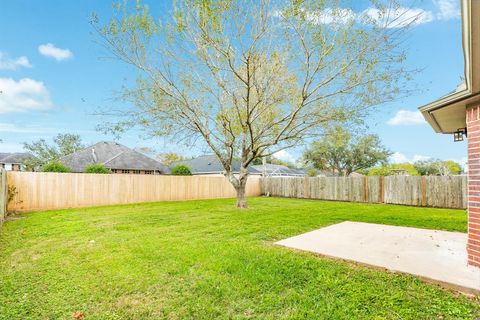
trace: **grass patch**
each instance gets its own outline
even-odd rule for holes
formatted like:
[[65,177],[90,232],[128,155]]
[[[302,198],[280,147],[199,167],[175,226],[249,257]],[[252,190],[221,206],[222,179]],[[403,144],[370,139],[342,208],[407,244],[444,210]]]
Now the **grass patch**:
[[394,274],[290,250],[273,245],[274,241],[346,220],[466,232],[467,222],[466,211],[441,209],[273,198],[250,198],[248,210],[236,210],[233,199],[158,203],[30,213],[21,215],[20,219],[6,222],[0,233],[0,319],[71,319],[74,312],[81,311],[87,319],[251,319],[474,319],[480,316],[480,299],[463,296],[405,275]]

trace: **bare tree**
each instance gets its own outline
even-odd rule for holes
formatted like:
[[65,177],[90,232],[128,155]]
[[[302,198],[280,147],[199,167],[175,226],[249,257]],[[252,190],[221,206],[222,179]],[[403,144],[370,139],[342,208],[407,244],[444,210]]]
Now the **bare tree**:
[[[178,0],[169,17],[154,17],[146,6],[127,4],[117,6],[112,19],[104,23],[94,14],[92,24],[99,35],[100,43],[116,58],[134,67],[138,72],[135,87],[125,89],[120,96],[131,103],[132,107],[118,110],[103,111],[104,115],[121,117],[115,123],[107,124],[107,128],[122,132],[131,127],[140,126],[153,136],[173,137],[177,141],[209,146],[222,163],[226,176],[237,191],[237,207],[246,207],[245,188],[248,176],[248,167],[254,160],[300,144],[305,139],[322,133],[326,126],[362,118],[370,108],[392,100],[405,90],[411,72],[403,67],[405,56],[401,46],[406,30],[416,20],[403,9],[391,2],[386,5],[376,5],[362,14],[340,7],[335,0],[274,1],[262,0]],[[240,172],[234,175],[232,165],[235,159],[240,159]]]

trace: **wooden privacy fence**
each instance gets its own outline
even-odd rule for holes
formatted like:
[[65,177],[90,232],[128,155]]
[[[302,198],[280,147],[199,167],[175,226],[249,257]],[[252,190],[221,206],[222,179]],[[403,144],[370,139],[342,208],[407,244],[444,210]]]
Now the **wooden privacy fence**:
[[7,183],[6,179],[7,179],[6,175],[6,171],[2,168],[0,168],[0,226],[1,226],[5,218],[6,214],[8,194]]
[[360,202],[380,203],[449,208],[467,208],[467,176],[391,176],[383,177],[373,176],[371,177],[325,177],[305,178],[283,177],[272,177],[262,179],[262,193],[274,196],[315,199]]
[[[174,176],[118,174],[50,173],[20,172],[7,172],[8,185],[16,187],[16,193],[8,207],[9,211],[17,212],[24,211],[56,209],[118,204],[122,204],[161,201],[172,200],[185,200],[223,198],[230,198],[236,196],[235,190],[225,177],[194,176]],[[247,183],[246,196],[256,196],[261,195],[260,177],[250,177]]]

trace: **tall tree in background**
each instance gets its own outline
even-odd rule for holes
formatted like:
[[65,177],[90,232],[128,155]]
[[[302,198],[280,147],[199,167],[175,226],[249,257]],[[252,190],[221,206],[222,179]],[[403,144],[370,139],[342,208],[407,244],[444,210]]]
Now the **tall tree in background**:
[[173,162],[185,160],[187,158],[177,153],[169,152],[171,153],[165,153],[157,155],[157,159],[162,163],[168,166],[169,165],[173,163]]
[[[266,162],[270,164],[281,165],[285,166],[289,168],[296,169],[297,167],[295,163],[284,160],[279,159],[273,156],[268,156],[270,157],[265,157]],[[250,164],[255,165],[262,165],[263,163],[263,159],[259,158],[257,158]]]
[[406,162],[408,163],[388,164],[372,168],[368,172],[368,176],[385,176],[396,175],[400,174],[401,175],[405,174],[411,176],[417,176],[421,175],[413,164]]
[[420,175],[438,175],[442,176],[451,175],[459,175],[462,171],[462,167],[457,163],[453,161],[449,160],[444,161],[440,160],[428,160],[424,161],[418,161],[413,164]]
[[[396,98],[400,92],[405,92],[411,71],[403,67],[405,55],[401,47],[407,28],[418,19],[392,1],[383,5],[373,0],[372,7],[361,14],[340,7],[337,0],[270,1],[266,0],[177,0],[169,17],[155,17],[140,2],[118,5],[109,21],[101,21],[97,15],[93,15],[92,24],[99,35],[100,43],[115,57],[137,69],[136,86],[125,90],[121,96],[130,107],[102,112],[110,118],[117,115],[119,120],[105,126],[118,134],[139,125],[152,135],[174,138],[176,142],[194,143],[198,146],[210,148],[222,164],[226,176],[237,191],[237,207],[246,207],[245,188],[248,176],[248,167],[254,160],[300,144],[304,139],[318,135],[329,124],[361,119],[370,108]],[[233,159],[240,159],[240,171],[238,175],[233,174]]]
[[360,136],[351,134],[340,126],[337,126],[327,131],[322,140],[316,141],[306,150],[303,156],[304,162],[308,165],[312,165],[316,168],[322,170],[327,170],[341,175],[348,176],[353,172],[367,169],[377,165],[386,163],[391,152],[381,144],[380,138],[376,135],[372,134]]
[[24,149],[33,154],[35,158],[30,159],[25,163],[28,167],[35,168],[41,167],[64,156],[80,150],[84,148],[84,146],[79,135],[66,133],[68,134],[59,134],[53,138],[53,144],[48,144],[44,138],[30,143],[24,142]]

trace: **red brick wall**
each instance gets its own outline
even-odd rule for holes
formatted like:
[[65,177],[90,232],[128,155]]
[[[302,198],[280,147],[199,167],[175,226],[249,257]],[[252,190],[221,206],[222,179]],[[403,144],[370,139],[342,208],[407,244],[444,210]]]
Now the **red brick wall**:
[[468,238],[468,242],[467,246],[468,260],[469,264],[480,267],[480,106],[467,108],[467,115],[468,153]]

